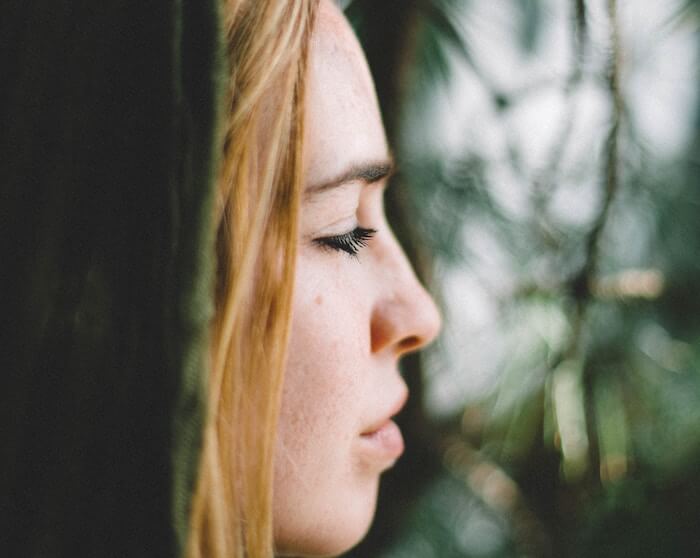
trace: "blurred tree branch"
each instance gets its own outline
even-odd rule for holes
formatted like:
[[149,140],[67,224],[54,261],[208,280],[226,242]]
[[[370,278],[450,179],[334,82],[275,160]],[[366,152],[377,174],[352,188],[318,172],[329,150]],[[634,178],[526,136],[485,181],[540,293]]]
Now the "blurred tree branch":
[[[603,200],[598,214],[585,240],[585,258],[583,266],[570,280],[570,290],[575,302],[575,321],[580,322],[584,320],[585,308],[591,297],[593,281],[596,274],[599,262],[601,237],[609,216],[610,210],[619,188],[619,140],[621,120],[624,106],[620,83],[621,46],[616,0],[607,0],[607,6],[611,29],[611,48],[607,80],[607,86],[611,102],[611,123],[606,143],[604,166],[602,172]],[[578,339],[574,338],[569,350],[571,354],[578,352]],[[581,327],[576,327],[577,332]]]

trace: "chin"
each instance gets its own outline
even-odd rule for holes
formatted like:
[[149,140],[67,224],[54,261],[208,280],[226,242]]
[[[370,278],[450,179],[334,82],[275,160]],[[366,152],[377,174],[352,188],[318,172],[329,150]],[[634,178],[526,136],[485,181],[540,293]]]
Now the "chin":
[[360,542],[367,533],[373,519],[376,505],[376,487],[372,495],[362,498],[356,493],[343,500],[339,500],[319,510],[312,510],[308,507],[297,510],[296,517],[283,528],[275,529],[276,556],[313,557],[321,558],[337,556],[349,550]]
[[370,520],[361,529],[349,529],[346,524],[335,533],[320,533],[310,534],[302,538],[277,545],[275,555],[282,557],[286,556],[299,558],[303,557],[326,558],[336,557],[351,549],[363,539],[369,528]]

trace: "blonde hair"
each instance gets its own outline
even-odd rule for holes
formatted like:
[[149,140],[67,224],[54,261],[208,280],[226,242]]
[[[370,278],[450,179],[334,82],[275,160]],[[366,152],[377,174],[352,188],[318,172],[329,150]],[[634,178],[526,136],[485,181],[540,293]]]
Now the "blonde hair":
[[228,50],[230,79],[224,153],[217,194],[217,261],[216,310],[211,332],[211,367],[208,390],[208,409],[198,478],[192,505],[187,550],[188,558],[270,558],[273,554],[272,506],[273,456],[289,330],[301,184],[303,89],[308,43],[317,0],[224,0],[224,20]]

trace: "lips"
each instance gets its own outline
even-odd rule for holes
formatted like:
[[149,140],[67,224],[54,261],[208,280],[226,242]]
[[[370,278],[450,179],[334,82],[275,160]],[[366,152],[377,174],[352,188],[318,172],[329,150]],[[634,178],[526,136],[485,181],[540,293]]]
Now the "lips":
[[388,410],[380,414],[380,418],[372,422],[369,427],[362,432],[362,436],[370,435],[378,431],[397,414],[402,410],[408,398],[408,390],[404,385],[404,388],[399,396],[388,409]]
[[367,453],[376,461],[381,463],[385,462],[390,463],[394,461],[400,457],[404,450],[404,441],[400,429],[393,420],[387,420],[382,426],[375,430],[361,435]]
[[360,435],[364,455],[369,460],[385,468],[390,466],[400,457],[404,450],[404,442],[400,429],[392,419],[403,408],[409,393],[405,390],[387,412]]

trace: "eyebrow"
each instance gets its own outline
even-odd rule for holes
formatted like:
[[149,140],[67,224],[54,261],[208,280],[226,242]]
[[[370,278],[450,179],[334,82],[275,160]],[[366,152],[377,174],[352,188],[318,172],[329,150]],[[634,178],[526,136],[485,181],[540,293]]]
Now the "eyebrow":
[[387,159],[387,160],[359,163],[354,164],[334,178],[317,184],[312,185],[304,190],[304,197],[308,198],[317,194],[328,191],[348,183],[356,181],[361,181],[367,185],[375,183],[390,177],[396,170],[394,159]]

